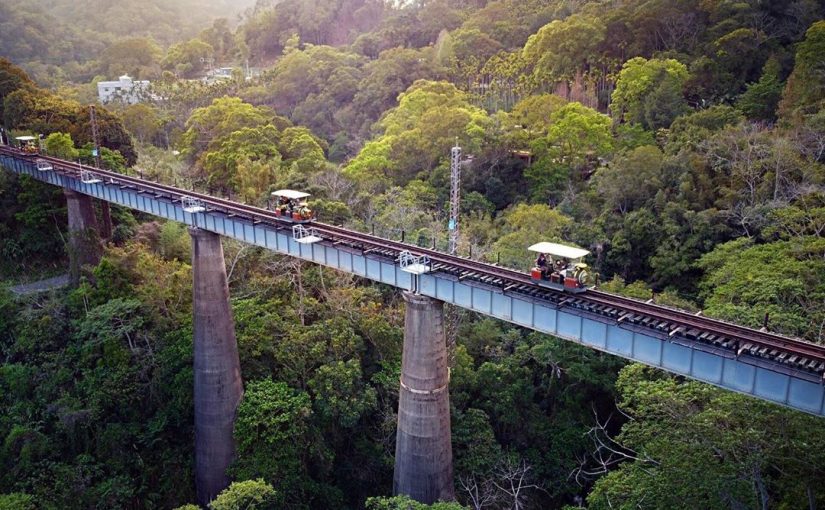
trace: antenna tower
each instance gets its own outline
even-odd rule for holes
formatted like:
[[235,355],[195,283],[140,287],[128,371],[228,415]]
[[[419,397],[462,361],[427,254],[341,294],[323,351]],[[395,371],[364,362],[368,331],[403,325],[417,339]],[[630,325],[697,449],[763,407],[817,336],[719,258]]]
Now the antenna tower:
[[[95,159],[95,167],[99,169],[101,166],[101,155],[95,105],[89,105],[90,117],[90,122],[92,131],[93,147],[93,155]],[[100,208],[102,220],[101,237],[109,240],[112,236],[112,222],[109,202],[102,200],[100,202]]]
[[460,164],[462,149],[457,144],[457,139],[456,144],[451,150],[451,180],[450,203],[450,215],[448,227],[449,229],[449,253],[455,256],[459,235],[459,220],[460,198]]
[[90,119],[92,132],[93,144],[94,148],[95,164],[96,168],[100,168],[100,151],[95,107],[94,105],[89,105],[90,113]]

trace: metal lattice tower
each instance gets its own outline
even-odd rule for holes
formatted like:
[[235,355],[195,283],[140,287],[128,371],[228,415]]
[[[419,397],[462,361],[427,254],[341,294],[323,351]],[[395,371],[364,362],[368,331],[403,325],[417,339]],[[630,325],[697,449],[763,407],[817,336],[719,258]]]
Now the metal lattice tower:
[[452,256],[456,253],[459,234],[460,187],[460,169],[462,149],[457,145],[451,149],[451,180],[450,203],[450,215],[448,227],[449,229],[449,252]]
[[100,150],[96,117],[96,111],[94,105],[89,105],[90,113],[90,119],[94,149],[95,163],[96,168],[100,168]]

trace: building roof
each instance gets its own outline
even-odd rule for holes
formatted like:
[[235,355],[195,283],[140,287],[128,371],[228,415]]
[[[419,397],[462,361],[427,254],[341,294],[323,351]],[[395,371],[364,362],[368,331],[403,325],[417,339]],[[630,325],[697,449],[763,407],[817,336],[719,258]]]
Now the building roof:
[[576,259],[581,258],[589,254],[589,251],[579,248],[556,243],[544,242],[539,242],[529,247],[527,250],[549,254],[554,256],[572,259]]
[[285,189],[281,190],[275,191],[270,194],[273,196],[284,197],[290,199],[300,199],[305,198],[311,195],[308,193],[293,190]]
[[[149,80],[133,80],[127,76],[123,76],[117,81],[102,81],[98,82],[98,87],[104,86],[118,86],[131,83],[131,84],[136,86],[139,85],[150,84]],[[125,80],[122,78],[128,78]]]

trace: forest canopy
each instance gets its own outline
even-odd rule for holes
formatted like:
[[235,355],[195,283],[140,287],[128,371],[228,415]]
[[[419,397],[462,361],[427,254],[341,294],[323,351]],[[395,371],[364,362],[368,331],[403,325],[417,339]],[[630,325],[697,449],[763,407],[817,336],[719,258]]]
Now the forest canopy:
[[[320,221],[444,251],[448,246],[451,148],[462,148],[458,255],[527,272],[534,260],[525,247],[543,240],[585,247],[593,281],[603,290],[824,344],[825,329],[825,5],[814,0],[767,2],[648,0],[570,2],[558,0],[281,0],[148,2],[0,0],[0,121],[5,136],[41,135],[44,153],[89,164],[96,163],[89,105],[95,104],[102,167],[265,208],[276,188],[307,190]],[[224,239],[229,287],[244,391],[234,424],[235,459],[227,472],[232,482],[209,508],[495,509],[516,508],[816,508],[825,505],[822,419],[668,374],[488,317],[449,310],[450,411],[456,501],[425,505],[392,493],[405,305],[393,288]],[[113,206],[111,234],[101,245],[102,257],[75,286],[21,296],[12,287],[64,273],[69,260],[66,199],[58,189],[4,170],[0,172],[0,508],[194,508],[192,244],[184,225]],[[152,82],[135,100],[98,104],[97,83],[125,74]]]

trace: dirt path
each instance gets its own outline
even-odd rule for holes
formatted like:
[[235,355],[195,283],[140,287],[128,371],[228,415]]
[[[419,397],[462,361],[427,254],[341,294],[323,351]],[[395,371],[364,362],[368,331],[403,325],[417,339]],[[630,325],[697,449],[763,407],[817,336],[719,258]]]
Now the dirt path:
[[65,286],[69,283],[69,274],[65,274],[56,277],[20,285],[14,286],[10,288],[11,292],[17,295],[23,295],[41,292],[50,290]]

